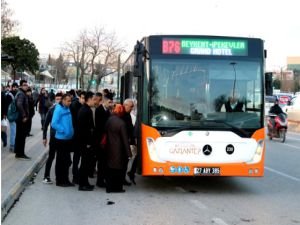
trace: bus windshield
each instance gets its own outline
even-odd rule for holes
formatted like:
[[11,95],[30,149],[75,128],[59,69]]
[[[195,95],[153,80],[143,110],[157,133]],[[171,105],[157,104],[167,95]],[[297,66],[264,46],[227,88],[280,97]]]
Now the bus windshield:
[[228,128],[228,126],[244,129],[256,129],[262,126],[261,118],[263,110],[262,89],[262,66],[259,60],[255,61],[219,59],[158,59],[152,58],[151,63],[150,86],[150,124],[155,127],[170,128],[190,127],[191,128]]

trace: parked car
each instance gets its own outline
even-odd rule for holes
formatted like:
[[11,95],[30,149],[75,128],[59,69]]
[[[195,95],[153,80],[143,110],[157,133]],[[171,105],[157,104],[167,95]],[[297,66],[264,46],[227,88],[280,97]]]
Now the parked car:
[[286,112],[288,116],[288,120],[291,121],[300,121],[300,95],[298,95],[292,99],[289,104],[286,108]]

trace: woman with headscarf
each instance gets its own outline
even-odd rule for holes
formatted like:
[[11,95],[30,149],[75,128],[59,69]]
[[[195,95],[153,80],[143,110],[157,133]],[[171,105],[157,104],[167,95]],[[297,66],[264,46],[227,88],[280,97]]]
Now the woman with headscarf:
[[112,114],[108,120],[105,127],[106,133],[105,149],[106,161],[106,193],[115,192],[126,192],[123,188],[124,174],[124,170],[126,170],[128,159],[130,159],[132,156],[128,140],[128,136],[125,122],[121,118],[124,113],[124,109],[122,105],[117,104],[114,109]]

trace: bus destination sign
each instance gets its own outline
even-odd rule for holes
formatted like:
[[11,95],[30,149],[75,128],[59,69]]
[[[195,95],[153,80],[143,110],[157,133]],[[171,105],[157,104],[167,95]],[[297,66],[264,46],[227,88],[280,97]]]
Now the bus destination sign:
[[200,55],[204,55],[227,56],[248,56],[248,44],[247,40],[229,39],[194,39],[186,38],[182,39],[176,38],[164,38],[162,41],[162,54],[179,54]]

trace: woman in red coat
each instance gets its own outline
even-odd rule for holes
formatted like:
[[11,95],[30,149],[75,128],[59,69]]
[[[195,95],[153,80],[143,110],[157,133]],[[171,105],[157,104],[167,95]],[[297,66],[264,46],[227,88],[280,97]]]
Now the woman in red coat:
[[122,105],[117,104],[114,109],[113,113],[108,120],[106,124],[106,143],[105,147],[106,157],[106,193],[115,192],[126,192],[123,189],[124,174],[124,170],[126,170],[128,160],[132,157],[128,140],[128,136],[125,122],[120,118],[124,114],[124,109]]

